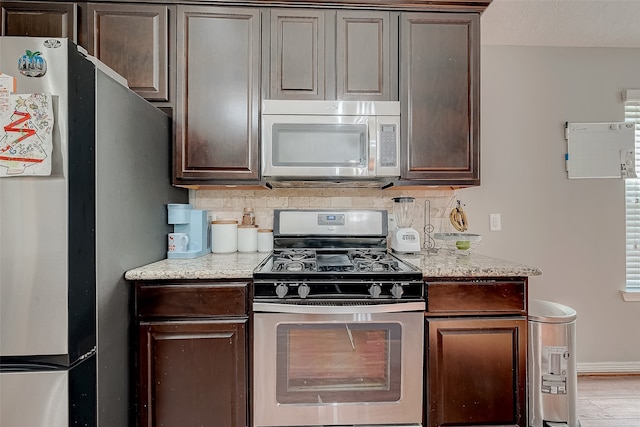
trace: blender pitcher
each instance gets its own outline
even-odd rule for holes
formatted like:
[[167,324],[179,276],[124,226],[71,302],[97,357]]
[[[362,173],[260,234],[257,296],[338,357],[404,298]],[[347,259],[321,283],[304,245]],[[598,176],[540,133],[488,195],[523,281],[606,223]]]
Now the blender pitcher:
[[413,218],[415,203],[414,205],[415,197],[398,197],[391,199],[394,201],[393,210],[397,228],[393,230],[391,238],[391,248],[394,252],[403,253],[414,253],[420,251],[420,238],[418,233],[415,229],[411,228]]
[[397,197],[392,199],[394,202],[393,209],[395,218],[398,228],[410,228],[412,223],[415,198],[411,197]]

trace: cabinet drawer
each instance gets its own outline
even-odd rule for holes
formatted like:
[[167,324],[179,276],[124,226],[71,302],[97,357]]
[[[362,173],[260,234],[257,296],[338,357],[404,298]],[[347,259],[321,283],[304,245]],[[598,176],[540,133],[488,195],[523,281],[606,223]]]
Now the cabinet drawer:
[[507,281],[449,282],[427,282],[427,312],[432,313],[440,313],[447,312],[458,313],[471,312],[475,313],[482,312],[526,313],[526,281]]
[[247,305],[246,301],[247,283],[213,283],[209,284],[198,284],[140,285],[136,287],[136,312],[138,318],[159,317],[202,317],[239,315],[243,316],[247,314]]

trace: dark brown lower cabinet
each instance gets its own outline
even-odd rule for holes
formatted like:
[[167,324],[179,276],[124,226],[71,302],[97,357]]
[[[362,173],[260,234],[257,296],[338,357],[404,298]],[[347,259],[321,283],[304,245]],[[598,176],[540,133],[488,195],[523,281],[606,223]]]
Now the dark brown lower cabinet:
[[428,309],[426,316],[425,406],[424,425],[428,427],[496,426],[525,427],[527,422],[526,409],[526,358],[527,352],[526,279],[516,281],[492,280],[476,282],[455,281],[434,283],[427,281]]
[[524,408],[525,367],[526,359],[519,356],[526,354],[526,341],[522,339],[527,327],[525,319],[487,319],[475,318],[466,320],[454,319],[428,319],[427,324],[429,337],[427,397],[428,401],[427,426],[525,426]]
[[195,322],[144,322],[140,324],[140,398],[140,426],[246,426],[245,363],[245,342],[246,324],[238,322],[212,321]]
[[137,403],[137,426],[142,427],[176,427],[193,426],[246,427],[248,423],[248,377],[246,293],[247,283],[194,283],[176,284],[137,285],[135,303],[138,322],[137,383],[136,387]]

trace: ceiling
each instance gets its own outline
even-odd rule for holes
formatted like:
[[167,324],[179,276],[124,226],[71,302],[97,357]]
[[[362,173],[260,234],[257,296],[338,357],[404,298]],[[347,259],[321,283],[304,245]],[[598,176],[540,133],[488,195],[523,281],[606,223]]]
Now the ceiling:
[[481,41],[485,45],[571,46],[584,47],[640,47],[640,0],[493,0],[481,17]]

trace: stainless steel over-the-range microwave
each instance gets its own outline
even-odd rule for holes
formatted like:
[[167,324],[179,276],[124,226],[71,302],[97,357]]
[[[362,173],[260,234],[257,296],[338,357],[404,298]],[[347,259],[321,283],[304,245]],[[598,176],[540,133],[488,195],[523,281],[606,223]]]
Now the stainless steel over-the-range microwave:
[[400,175],[400,104],[396,101],[264,100],[262,104],[262,134],[261,138],[262,174],[265,178],[300,179],[341,178],[366,178],[396,177]]

